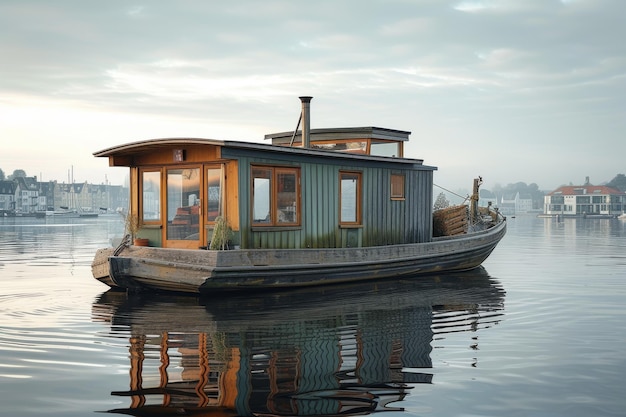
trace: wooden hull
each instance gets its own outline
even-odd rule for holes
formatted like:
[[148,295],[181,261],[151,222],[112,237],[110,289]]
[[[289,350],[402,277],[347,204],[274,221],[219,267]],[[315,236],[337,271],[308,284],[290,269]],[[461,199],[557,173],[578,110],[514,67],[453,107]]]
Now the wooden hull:
[[107,285],[131,291],[170,291],[203,294],[226,290],[245,290],[261,288],[301,287],[378,279],[390,277],[411,276],[472,269],[478,267],[490,254],[506,232],[506,222],[502,220],[490,229],[458,236],[439,238],[427,243],[394,245],[362,248],[271,250],[267,249],[212,251],[130,246],[114,257],[112,248],[98,251],[92,267],[94,277]]

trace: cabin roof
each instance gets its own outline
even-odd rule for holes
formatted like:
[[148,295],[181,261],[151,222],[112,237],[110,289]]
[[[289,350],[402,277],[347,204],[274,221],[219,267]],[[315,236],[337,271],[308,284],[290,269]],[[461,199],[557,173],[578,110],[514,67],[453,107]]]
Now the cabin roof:
[[583,185],[579,186],[563,186],[547,194],[550,195],[612,195],[625,194],[625,193],[614,188],[606,186],[600,185]]
[[234,149],[283,154],[289,154],[305,156],[313,156],[336,159],[353,160],[376,161],[412,165],[419,165],[420,169],[429,170],[436,170],[436,167],[428,166],[423,165],[423,159],[417,159],[393,157],[353,154],[328,150],[297,147],[291,147],[249,142],[237,141],[229,141],[200,138],[156,138],[128,143],[116,146],[95,152],[93,155],[97,157],[110,157],[129,156],[152,151],[164,149],[170,149],[177,146],[192,145],[211,145]]
[[[318,129],[310,129],[311,140],[333,140],[356,139],[373,139],[399,141],[407,141],[411,131],[406,131],[369,126],[365,127],[328,128]],[[293,137],[294,131],[266,134],[264,139],[270,139],[274,141],[289,140]],[[297,131],[295,138],[301,138],[301,131]]]

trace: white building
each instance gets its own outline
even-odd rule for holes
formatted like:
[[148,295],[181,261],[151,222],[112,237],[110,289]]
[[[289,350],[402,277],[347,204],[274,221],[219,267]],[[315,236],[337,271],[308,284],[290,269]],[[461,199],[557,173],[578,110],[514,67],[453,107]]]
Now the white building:
[[626,193],[610,187],[587,184],[580,186],[563,186],[545,196],[544,201],[544,214],[551,215],[575,216],[594,215],[599,215],[612,216],[621,214],[626,208]]
[[533,200],[528,196],[523,196],[518,192],[514,193],[516,194],[504,195],[502,196],[499,202],[499,207],[501,212],[506,215],[513,215],[523,213],[527,213],[532,211],[533,205]]

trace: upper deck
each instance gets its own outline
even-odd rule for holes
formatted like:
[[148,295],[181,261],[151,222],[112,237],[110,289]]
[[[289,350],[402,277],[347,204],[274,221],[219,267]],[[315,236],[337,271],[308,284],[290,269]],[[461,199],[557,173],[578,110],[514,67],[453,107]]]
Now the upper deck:
[[[398,157],[402,158],[404,153],[404,144],[412,132],[376,127],[350,127],[343,128],[310,129],[310,140],[309,148],[329,150],[357,154],[379,156]],[[270,139],[273,145],[296,147],[303,147],[302,131],[289,131],[264,135],[266,140]]]

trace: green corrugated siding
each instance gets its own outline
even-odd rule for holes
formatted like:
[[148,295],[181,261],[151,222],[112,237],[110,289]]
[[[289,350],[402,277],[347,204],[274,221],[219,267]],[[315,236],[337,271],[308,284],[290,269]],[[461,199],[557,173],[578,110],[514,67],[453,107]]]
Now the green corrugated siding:
[[[429,241],[431,233],[432,181],[432,171],[394,170],[376,168],[363,170],[363,199],[363,229],[362,246],[395,244],[405,242],[414,242]],[[405,200],[401,201],[390,200],[390,177],[392,173],[405,175]]]
[[[300,161],[288,161],[284,159],[271,159],[250,155],[238,155],[240,174],[239,179],[240,199],[240,240],[242,248],[283,248],[367,246],[426,241],[430,240],[432,224],[430,209],[432,205],[432,171],[407,169],[404,165],[400,169],[374,164],[370,166],[344,165],[335,163],[321,164],[304,158]],[[301,167],[301,228],[281,230],[252,230],[250,225],[251,209],[247,196],[251,195],[250,164],[263,164]],[[339,173],[343,170],[363,172],[363,185],[362,228],[339,228]],[[405,175],[405,191],[406,199],[402,201],[391,201],[390,196],[390,177],[392,173]]]

